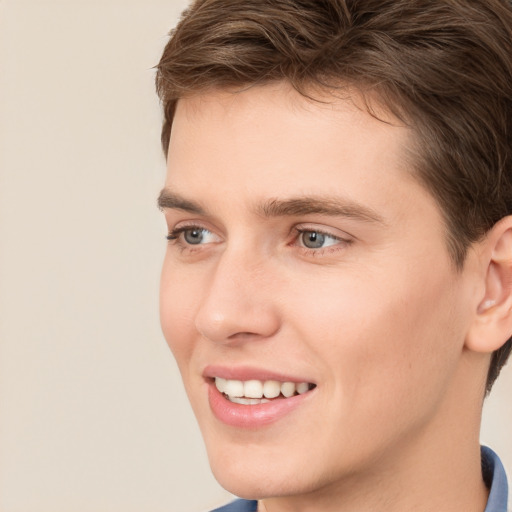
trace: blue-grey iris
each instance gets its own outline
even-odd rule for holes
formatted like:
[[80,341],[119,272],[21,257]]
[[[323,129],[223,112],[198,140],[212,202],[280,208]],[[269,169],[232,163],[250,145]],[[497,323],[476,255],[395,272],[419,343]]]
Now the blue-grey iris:
[[304,232],[302,235],[302,241],[305,247],[313,249],[316,248],[321,248],[324,244],[326,236],[321,233],[312,231],[310,232]]
[[191,229],[184,231],[184,237],[185,241],[189,244],[199,244],[203,241],[204,235],[204,234],[202,229]]

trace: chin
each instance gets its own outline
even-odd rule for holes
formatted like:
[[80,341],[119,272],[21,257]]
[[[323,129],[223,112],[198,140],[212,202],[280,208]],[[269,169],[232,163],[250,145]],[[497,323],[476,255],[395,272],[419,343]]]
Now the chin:
[[222,471],[218,472],[212,469],[214,475],[218,483],[226,490],[230,493],[238,497],[249,500],[258,500],[275,496],[272,489],[268,489],[267,483],[250,478],[244,477],[240,475],[228,475]]
[[242,450],[237,450],[237,456],[227,450],[220,449],[214,454],[209,452],[210,465],[214,476],[221,486],[229,492],[242,498],[255,500],[274,497],[296,495],[313,491],[317,486],[313,468],[304,461],[298,461],[289,455],[271,455],[265,448],[254,446],[255,450],[247,449],[244,454]]
[[215,469],[212,466],[212,471],[219,484],[226,490],[236,496],[250,500],[257,500],[288,495],[301,494],[301,492],[294,480],[293,476],[283,478],[274,474],[271,469],[257,474],[250,472],[247,475],[240,472],[234,472],[225,468]]
[[268,458],[263,456],[265,452],[264,447],[246,447],[245,450],[242,446],[226,447],[222,442],[211,449],[207,446],[207,450],[212,473],[221,486],[234,495],[247,499],[260,499],[270,494],[276,478],[270,483],[268,475],[272,474],[276,476],[277,480],[281,480],[281,468],[277,471],[273,468],[269,467]]

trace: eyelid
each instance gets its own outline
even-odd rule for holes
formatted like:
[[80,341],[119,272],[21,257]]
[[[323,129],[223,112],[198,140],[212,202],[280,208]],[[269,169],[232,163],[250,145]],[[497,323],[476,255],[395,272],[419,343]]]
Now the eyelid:
[[194,229],[192,228],[202,229],[210,232],[215,233],[215,229],[210,226],[210,224],[199,220],[188,220],[184,221],[172,222],[173,223],[168,222],[168,227],[169,233],[176,232],[181,232],[188,229]]
[[335,228],[329,227],[324,226],[316,224],[308,224],[304,223],[302,224],[298,224],[293,227],[293,231],[296,233],[312,232],[316,232],[329,237],[345,242],[350,242],[355,240],[354,236],[344,231]]

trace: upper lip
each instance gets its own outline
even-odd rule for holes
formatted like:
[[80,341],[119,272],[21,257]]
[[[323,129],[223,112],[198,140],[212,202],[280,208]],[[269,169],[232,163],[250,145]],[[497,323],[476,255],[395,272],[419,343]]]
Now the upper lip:
[[207,365],[202,374],[204,378],[211,378],[219,377],[224,379],[245,381],[252,380],[258,380],[262,381],[273,380],[281,382],[290,382],[299,383],[303,382],[312,383],[316,383],[307,377],[287,374],[280,372],[267,369],[250,366],[235,366],[213,365]]

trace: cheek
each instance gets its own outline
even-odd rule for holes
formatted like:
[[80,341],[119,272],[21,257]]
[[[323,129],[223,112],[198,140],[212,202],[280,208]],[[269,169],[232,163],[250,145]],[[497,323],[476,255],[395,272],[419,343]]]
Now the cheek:
[[359,410],[363,414],[379,415],[385,408],[398,410],[422,397],[431,404],[441,396],[446,382],[454,372],[463,342],[463,326],[455,309],[456,283],[451,287],[446,285],[450,273],[418,277],[417,272],[410,272],[391,267],[388,275],[394,275],[396,279],[380,278],[370,273],[337,281],[326,279],[318,289],[320,293],[306,294],[295,288],[289,297],[294,297],[290,310],[303,313],[295,316],[296,329],[302,330],[300,336],[308,342],[314,358],[321,364],[332,393],[353,410]]
[[160,284],[160,321],[164,336],[182,372],[184,366],[190,358],[193,349],[195,309],[198,303],[197,291],[199,287],[191,280],[191,276],[187,276],[168,261],[164,261]]

